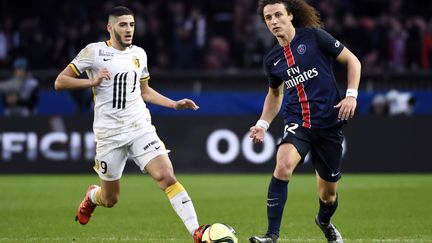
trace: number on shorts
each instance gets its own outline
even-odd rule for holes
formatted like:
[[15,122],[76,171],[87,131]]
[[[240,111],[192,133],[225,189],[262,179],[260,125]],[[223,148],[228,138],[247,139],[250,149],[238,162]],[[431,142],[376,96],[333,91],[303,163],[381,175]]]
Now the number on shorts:
[[295,123],[291,123],[291,124],[285,126],[285,132],[292,132],[290,133],[295,134],[295,131],[294,130],[298,128],[299,125]]
[[102,171],[101,172],[102,174],[106,174],[107,172],[107,163],[105,161],[101,161],[100,163]]

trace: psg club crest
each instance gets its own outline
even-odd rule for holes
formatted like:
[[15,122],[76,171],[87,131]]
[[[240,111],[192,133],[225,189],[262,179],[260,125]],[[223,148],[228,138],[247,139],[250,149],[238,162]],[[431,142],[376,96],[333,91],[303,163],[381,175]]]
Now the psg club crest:
[[133,62],[137,69],[138,68],[140,67],[140,63],[138,58],[135,56],[133,58]]
[[297,52],[301,55],[303,55],[306,51],[306,45],[302,44],[300,44],[297,48]]

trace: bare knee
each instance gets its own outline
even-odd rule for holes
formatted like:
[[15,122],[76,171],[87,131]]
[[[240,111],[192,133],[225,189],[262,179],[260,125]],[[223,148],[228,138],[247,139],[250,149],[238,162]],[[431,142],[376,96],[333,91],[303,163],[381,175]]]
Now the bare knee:
[[176,178],[175,178],[174,174],[169,171],[162,171],[159,173],[156,174],[158,175],[154,175],[153,178],[159,187],[163,190],[164,190],[171,185],[172,185],[177,182]]
[[275,177],[279,179],[286,180],[290,180],[293,174],[294,169],[295,169],[298,162],[285,158],[287,159],[282,159],[277,161],[276,167],[274,173]]
[[323,189],[325,190],[321,190],[320,195],[320,200],[324,203],[330,205],[335,203],[337,198],[337,194],[336,190],[328,189]]
[[294,170],[300,161],[301,157],[296,148],[291,144],[284,144],[279,147],[277,154],[277,160],[276,167],[274,172],[274,176],[279,179],[286,180],[290,180],[292,176]]
[[335,193],[331,193],[333,194],[324,194],[320,196],[321,201],[326,204],[329,204],[330,205],[335,203],[336,202],[337,194]]
[[293,169],[286,163],[278,162],[275,169],[274,174],[275,177],[279,179],[286,180],[287,180],[291,179],[293,171]]

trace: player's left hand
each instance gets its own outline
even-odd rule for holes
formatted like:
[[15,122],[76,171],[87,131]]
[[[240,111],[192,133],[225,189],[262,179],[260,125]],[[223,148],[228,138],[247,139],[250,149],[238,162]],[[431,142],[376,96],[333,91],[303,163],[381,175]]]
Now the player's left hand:
[[353,118],[355,111],[357,103],[356,98],[349,96],[347,96],[336,105],[335,104],[334,108],[339,108],[339,112],[338,115],[339,119],[344,120],[348,120],[349,118]]
[[189,99],[184,98],[184,99],[179,100],[174,103],[173,107],[175,110],[190,109],[195,110],[199,109],[199,106],[196,105],[195,102]]

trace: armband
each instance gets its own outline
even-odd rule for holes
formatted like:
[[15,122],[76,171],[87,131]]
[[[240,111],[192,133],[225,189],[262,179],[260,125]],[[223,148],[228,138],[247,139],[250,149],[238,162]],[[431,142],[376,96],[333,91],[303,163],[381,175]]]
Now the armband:
[[268,130],[270,124],[266,121],[264,120],[258,120],[256,124],[256,126],[259,126],[265,129],[266,130]]
[[346,97],[351,96],[349,97],[354,97],[356,99],[358,95],[358,91],[354,89],[347,89],[346,92]]

